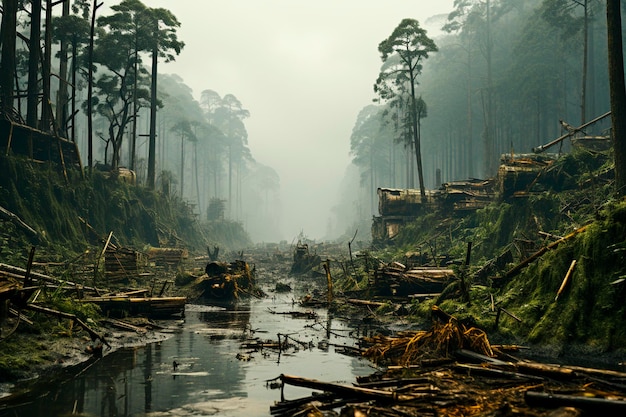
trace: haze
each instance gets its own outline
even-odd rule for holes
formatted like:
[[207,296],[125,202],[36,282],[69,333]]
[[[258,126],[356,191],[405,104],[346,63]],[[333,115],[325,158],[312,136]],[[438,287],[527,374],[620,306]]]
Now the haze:
[[293,239],[301,233],[310,238],[324,238],[333,224],[331,211],[339,197],[339,185],[351,160],[349,153],[351,131],[360,110],[374,99],[373,86],[382,64],[377,48],[379,43],[390,35],[403,18],[416,18],[433,36],[439,28],[429,26],[427,19],[438,14],[446,14],[452,10],[453,0],[393,0],[389,1],[337,0],[298,1],[276,0],[235,0],[231,1],[185,0],[177,1],[149,0],[144,3],[150,7],[162,7],[171,11],[182,24],[177,33],[186,46],[175,62],[161,65],[159,72],[178,74],[193,91],[197,100],[206,88],[222,94],[234,94],[252,115],[245,121],[252,156],[259,162],[275,169],[281,177],[281,225],[275,236],[262,236],[264,240]]

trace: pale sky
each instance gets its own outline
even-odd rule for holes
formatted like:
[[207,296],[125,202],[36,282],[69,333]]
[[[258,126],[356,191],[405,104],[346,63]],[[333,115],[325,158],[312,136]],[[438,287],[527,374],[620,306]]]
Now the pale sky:
[[276,169],[281,179],[282,223],[282,238],[292,241],[301,231],[309,238],[319,239],[325,236],[331,208],[338,202],[338,186],[350,161],[350,135],[359,111],[374,99],[373,85],[380,70],[381,61],[377,48],[379,43],[388,37],[403,18],[415,18],[434,37],[436,28],[429,28],[425,20],[436,14],[448,14],[452,9],[454,0],[143,0],[148,7],[162,7],[170,10],[181,23],[177,36],[187,44],[176,62],[160,65],[159,73],[177,73],[193,91],[197,100],[204,89],[211,89],[222,95],[234,94],[251,114],[245,122],[249,137],[249,146],[256,161]]

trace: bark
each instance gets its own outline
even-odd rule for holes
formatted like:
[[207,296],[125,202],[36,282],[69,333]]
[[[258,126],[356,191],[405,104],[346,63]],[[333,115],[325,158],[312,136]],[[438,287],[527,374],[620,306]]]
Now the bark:
[[0,66],[0,89],[1,93],[0,100],[1,110],[3,115],[10,115],[13,111],[13,81],[16,65],[15,58],[17,6],[17,0],[4,0],[3,4],[2,25],[0,37],[2,44],[2,52]]
[[[152,53],[152,63],[151,86],[151,98],[150,119],[149,138],[148,161],[147,184],[148,188],[154,190],[156,182],[156,123],[157,101],[157,75],[158,53],[158,46],[155,40],[155,43]],[[155,33],[158,32],[158,20],[155,23],[156,26]]]
[[625,86],[622,41],[622,30],[621,19],[620,0],[607,0],[607,31],[611,110],[612,122],[612,137],[614,150],[616,191],[618,195],[626,195],[626,90]]
[[601,398],[593,398],[576,395],[553,394],[542,392],[527,391],[525,394],[525,400],[528,405],[538,407],[546,408],[573,407],[587,411],[594,415],[624,415],[626,412],[626,401],[620,400],[613,400]]
[[[38,85],[39,53],[40,51],[39,46],[41,19],[41,0],[33,0],[31,4],[31,23],[29,45],[29,67],[27,93],[27,115],[26,119],[27,125],[33,128],[38,128],[38,96],[39,90]],[[30,157],[33,158],[31,153]]]

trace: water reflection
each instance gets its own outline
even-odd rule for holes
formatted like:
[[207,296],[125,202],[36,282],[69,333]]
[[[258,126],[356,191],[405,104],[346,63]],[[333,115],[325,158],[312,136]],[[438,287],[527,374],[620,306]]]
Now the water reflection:
[[[355,376],[372,372],[367,362],[334,353],[333,344],[345,344],[353,339],[346,337],[354,330],[342,322],[330,320],[324,313],[317,321],[294,319],[286,315],[272,314],[269,309],[287,311],[294,308],[288,300],[254,300],[250,303],[227,309],[207,306],[188,305],[184,325],[169,339],[139,348],[121,350],[102,358],[76,377],[37,388],[37,397],[18,407],[0,409],[0,416],[32,417],[69,415],[73,414],[116,417],[135,416],[200,416],[211,415],[230,416],[269,415],[269,406],[279,399],[279,392],[267,389],[265,381],[284,373],[337,382],[352,382]],[[249,361],[237,360],[242,340],[252,336],[275,340],[277,333],[285,334],[304,342],[308,348],[301,346],[287,351],[265,350],[261,352],[247,352]],[[297,396],[311,392],[290,386],[285,391],[287,395]],[[317,348],[325,343],[326,349]]]

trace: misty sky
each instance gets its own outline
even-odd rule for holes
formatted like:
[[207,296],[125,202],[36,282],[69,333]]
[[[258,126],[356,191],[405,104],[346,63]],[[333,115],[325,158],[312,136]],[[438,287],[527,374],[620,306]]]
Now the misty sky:
[[197,100],[204,89],[211,89],[223,96],[229,93],[236,96],[251,115],[245,122],[249,137],[249,145],[255,160],[276,169],[281,179],[282,223],[281,237],[291,242],[302,230],[308,238],[322,238],[326,232],[331,210],[338,200],[338,186],[351,159],[349,152],[351,132],[359,111],[374,99],[373,86],[382,63],[377,48],[380,42],[388,37],[403,18],[414,18],[434,36],[436,28],[430,28],[425,21],[431,16],[452,11],[453,0],[179,0],[143,0],[147,6],[168,8],[180,21],[179,38],[187,44],[175,63],[162,64],[158,72],[178,74],[192,89]]

